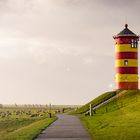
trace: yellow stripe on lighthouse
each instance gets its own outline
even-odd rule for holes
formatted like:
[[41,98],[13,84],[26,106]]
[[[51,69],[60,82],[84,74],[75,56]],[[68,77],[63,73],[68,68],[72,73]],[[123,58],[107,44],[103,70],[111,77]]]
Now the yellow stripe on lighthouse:
[[138,52],[138,49],[137,48],[133,48],[132,49],[131,44],[116,44],[115,47],[115,51],[118,52]]
[[116,74],[115,77],[115,81],[118,82],[138,82],[138,74]]
[[[115,66],[118,67],[137,67],[138,65],[138,60],[136,59],[117,59],[115,62]],[[125,64],[125,60],[128,60],[128,64],[126,66]]]

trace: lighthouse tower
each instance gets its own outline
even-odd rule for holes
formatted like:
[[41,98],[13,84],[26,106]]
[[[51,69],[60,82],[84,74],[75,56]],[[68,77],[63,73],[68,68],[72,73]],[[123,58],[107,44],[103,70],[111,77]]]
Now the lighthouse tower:
[[138,46],[139,36],[135,34],[130,30],[129,31],[128,26],[129,25],[125,24],[125,29],[123,30],[118,34],[114,36],[115,42],[115,48],[116,58],[115,62],[116,76],[115,74],[116,89],[138,89]]

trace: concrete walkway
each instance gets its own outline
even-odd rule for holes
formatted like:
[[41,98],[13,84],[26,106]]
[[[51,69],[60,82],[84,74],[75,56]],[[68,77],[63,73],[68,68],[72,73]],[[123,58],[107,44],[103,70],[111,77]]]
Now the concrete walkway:
[[58,115],[58,120],[57,120],[41,133],[36,140],[91,140],[90,136],[86,130],[83,126],[78,118],[78,117],[65,114],[60,114],[62,115]]

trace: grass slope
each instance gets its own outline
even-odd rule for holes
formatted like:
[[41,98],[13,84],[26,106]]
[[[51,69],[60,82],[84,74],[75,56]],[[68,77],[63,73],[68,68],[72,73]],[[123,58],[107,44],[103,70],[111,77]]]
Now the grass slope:
[[7,134],[8,135],[2,136],[4,137],[0,139],[3,140],[32,140],[43,130],[49,125],[56,120],[56,117],[52,117],[54,118],[48,118],[32,123],[31,124],[24,127],[20,127],[22,128],[16,130],[12,132]]
[[84,124],[87,128],[88,130],[91,134],[94,140],[139,140],[140,138],[140,94],[140,90],[127,90],[129,91],[124,91],[118,94],[118,98],[103,106],[96,110],[96,114],[95,114],[91,117],[86,117],[83,115],[82,114],[81,119]]
[[93,107],[100,104],[101,103],[110,98],[117,94],[117,92],[115,91],[110,91],[112,92],[107,92],[99,96],[90,102],[81,107],[71,114],[80,114],[84,113],[89,110],[89,107],[91,103]]

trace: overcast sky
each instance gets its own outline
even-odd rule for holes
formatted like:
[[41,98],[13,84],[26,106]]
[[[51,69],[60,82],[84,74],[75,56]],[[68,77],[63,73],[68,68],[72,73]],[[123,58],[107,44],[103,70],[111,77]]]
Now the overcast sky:
[[137,34],[140,34],[140,0],[118,0],[114,1],[110,0],[0,0],[0,103],[10,104],[15,103],[22,104],[27,103],[36,104],[84,104],[106,91],[114,90],[114,41],[112,37],[123,29],[126,22],[129,24],[129,28]]

